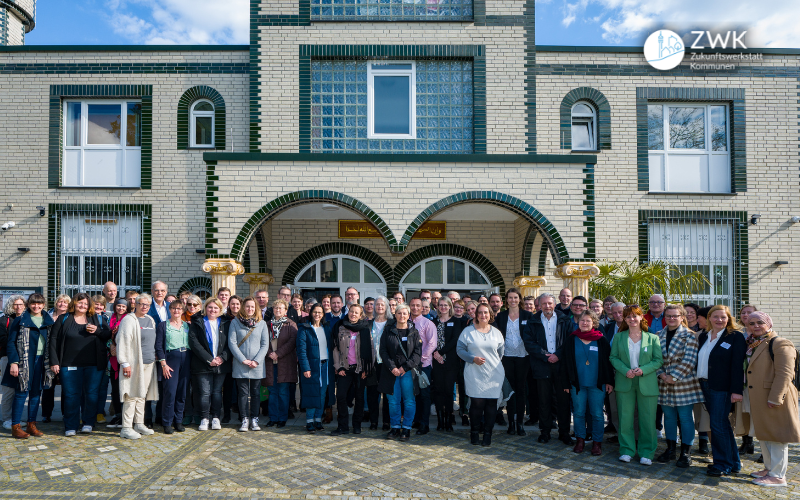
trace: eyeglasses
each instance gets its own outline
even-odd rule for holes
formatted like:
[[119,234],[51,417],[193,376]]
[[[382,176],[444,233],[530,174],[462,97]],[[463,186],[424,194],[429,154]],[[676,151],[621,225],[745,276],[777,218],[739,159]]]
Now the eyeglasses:
[[680,315],[665,315],[665,318],[668,319],[677,319],[683,317]]
[[576,307],[587,307],[587,305],[585,304],[573,302],[572,305],[574,305]]
[[665,302],[663,301],[649,301],[649,304],[654,305],[665,304]]

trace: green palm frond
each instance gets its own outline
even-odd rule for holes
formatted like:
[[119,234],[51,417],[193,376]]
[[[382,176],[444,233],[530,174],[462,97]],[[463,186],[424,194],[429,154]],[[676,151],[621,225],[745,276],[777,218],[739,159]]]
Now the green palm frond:
[[601,299],[609,295],[613,295],[619,300],[628,304],[637,303],[645,307],[650,296],[657,293],[664,294],[668,301],[675,301],[684,302],[692,295],[700,292],[710,285],[709,279],[697,270],[685,275],[677,265],[664,261],[657,261],[641,263],[634,259],[630,261],[602,262],[597,264],[600,271],[599,276],[590,281],[590,292],[592,296]]

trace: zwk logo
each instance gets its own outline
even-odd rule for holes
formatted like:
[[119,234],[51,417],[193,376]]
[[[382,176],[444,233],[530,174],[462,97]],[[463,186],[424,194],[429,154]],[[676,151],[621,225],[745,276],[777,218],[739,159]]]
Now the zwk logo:
[[655,68],[661,70],[668,70],[676,67],[682,62],[685,52],[685,47],[680,36],[674,32],[669,30],[660,30],[651,34],[644,43],[644,55],[649,64]]
[[742,39],[748,31],[739,32],[735,31],[727,31],[724,39],[720,33],[716,33],[712,39],[712,33],[708,31],[692,31],[691,33],[697,36],[690,49],[697,50],[705,49],[706,47],[700,44],[704,35],[708,38],[709,48],[713,49],[720,48],[724,49],[728,48],[728,42],[731,38],[732,33],[732,48],[736,49],[738,44],[742,49],[748,49]]

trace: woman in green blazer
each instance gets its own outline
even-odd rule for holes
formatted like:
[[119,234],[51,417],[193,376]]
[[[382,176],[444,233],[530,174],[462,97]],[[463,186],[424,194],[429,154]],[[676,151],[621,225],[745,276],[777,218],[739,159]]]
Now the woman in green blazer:
[[615,370],[615,388],[620,427],[619,431],[620,461],[630,462],[632,456],[637,453],[634,423],[634,410],[638,408],[638,454],[642,465],[651,465],[657,446],[657,432],[654,424],[659,394],[657,371],[663,363],[660,340],[657,335],[648,332],[648,326],[644,318],[644,313],[638,305],[630,305],[623,310],[624,322],[614,339],[610,356],[611,363]]

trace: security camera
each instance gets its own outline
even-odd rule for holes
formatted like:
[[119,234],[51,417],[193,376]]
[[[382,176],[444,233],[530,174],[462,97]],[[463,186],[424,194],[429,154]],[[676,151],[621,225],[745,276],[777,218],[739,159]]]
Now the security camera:
[[759,219],[761,218],[761,214],[752,214],[750,220],[750,221],[752,225],[756,225]]
[[0,226],[0,229],[2,229],[2,231],[6,231],[16,226],[15,222],[11,221]]

